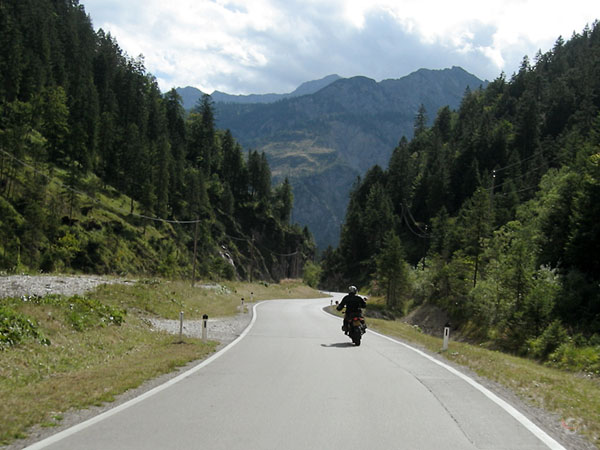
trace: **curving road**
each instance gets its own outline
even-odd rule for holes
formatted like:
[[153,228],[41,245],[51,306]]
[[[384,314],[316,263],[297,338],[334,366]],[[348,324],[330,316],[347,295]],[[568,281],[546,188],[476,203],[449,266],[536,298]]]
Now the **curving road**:
[[340,330],[341,320],[323,313],[322,306],[330,304],[330,299],[270,301],[257,305],[252,326],[243,337],[196,368],[135,400],[76,427],[56,435],[29,448],[70,449],[245,449],[305,450],[310,449],[458,449],[559,449],[563,448],[511,408],[476,384],[411,348],[368,331],[361,347],[353,347]]

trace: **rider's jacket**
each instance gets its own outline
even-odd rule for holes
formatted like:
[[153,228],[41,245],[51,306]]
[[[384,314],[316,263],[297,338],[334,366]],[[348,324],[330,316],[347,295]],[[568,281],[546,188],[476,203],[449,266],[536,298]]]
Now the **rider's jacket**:
[[346,306],[346,314],[359,313],[361,312],[361,308],[366,308],[366,301],[361,297],[355,294],[351,293],[346,295],[338,305],[336,309],[340,312]]

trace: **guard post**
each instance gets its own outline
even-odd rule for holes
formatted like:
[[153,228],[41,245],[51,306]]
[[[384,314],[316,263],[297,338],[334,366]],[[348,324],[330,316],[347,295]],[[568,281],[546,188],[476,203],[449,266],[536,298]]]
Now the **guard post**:
[[206,314],[203,315],[202,334],[202,340],[206,340],[207,338],[207,327],[208,315]]

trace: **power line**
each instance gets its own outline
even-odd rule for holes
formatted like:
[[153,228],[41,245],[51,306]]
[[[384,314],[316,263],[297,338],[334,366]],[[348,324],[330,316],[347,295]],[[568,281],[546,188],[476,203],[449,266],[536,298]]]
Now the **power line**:
[[[526,188],[513,192],[516,194],[523,192],[528,191],[535,189],[539,189],[539,186],[533,186],[531,187]],[[505,196],[508,194],[504,193],[503,196]]]
[[243,241],[249,243],[264,250],[274,255],[284,257],[288,257],[293,256],[300,253],[300,252],[301,251],[297,250],[295,252],[284,254],[276,252],[262,245],[257,243],[254,239],[244,238],[239,238],[225,234],[226,237],[239,241]]
[[540,151],[524,159],[518,161],[507,166],[497,169],[493,170],[497,173],[507,169],[521,164],[533,158],[538,156],[543,155],[543,151]]
[[427,235],[427,231],[422,229],[418,223],[414,218],[409,208],[407,207],[405,207],[405,209],[408,213],[410,216],[410,217],[417,228],[423,235]]
[[[406,215],[406,211],[408,208],[403,204],[401,204],[402,210],[402,216],[409,230],[416,236],[420,238],[424,238],[429,239],[433,237],[430,235],[422,234],[417,232],[412,228]],[[416,226],[420,229],[413,217],[413,221],[414,221]],[[409,209],[409,214],[410,214],[412,219],[412,215]]]
[[[511,182],[524,178],[528,175],[546,167],[547,167],[547,165],[559,159],[559,156],[556,156],[556,157],[548,161],[544,164],[531,169],[524,173],[516,177],[512,178],[509,179],[498,185],[488,188],[486,189],[490,190],[494,189],[499,188]],[[493,173],[493,177],[498,171],[498,170],[494,170]]]

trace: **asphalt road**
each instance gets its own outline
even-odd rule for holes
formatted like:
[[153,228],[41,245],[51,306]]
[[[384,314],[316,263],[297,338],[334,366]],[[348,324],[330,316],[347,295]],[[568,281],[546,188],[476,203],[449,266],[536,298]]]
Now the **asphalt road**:
[[130,403],[31,447],[55,449],[228,449],[275,449],[279,450],[312,449],[445,449],[558,449],[562,448],[516,412],[489,397],[484,389],[408,347],[370,332],[366,334],[360,347],[354,347],[340,329],[341,320],[321,311],[330,299],[263,302],[255,310],[255,321],[245,336],[194,370]]

